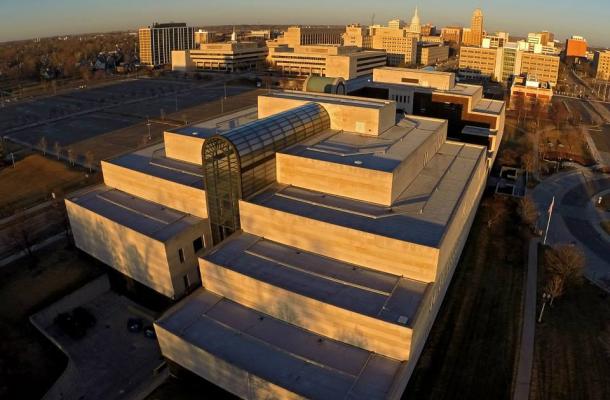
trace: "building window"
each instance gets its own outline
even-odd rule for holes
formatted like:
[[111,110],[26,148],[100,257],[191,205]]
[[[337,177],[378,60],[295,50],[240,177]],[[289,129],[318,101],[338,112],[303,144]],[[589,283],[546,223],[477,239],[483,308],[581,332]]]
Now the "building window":
[[181,263],[184,263],[185,259],[183,250],[181,247],[178,251],[179,259]]
[[201,236],[193,241],[193,248],[195,253],[196,253],[204,247],[204,244],[203,239]]
[[190,288],[190,284],[189,280],[188,275],[184,275],[183,278],[184,285],[185,291],[188,291],[189,286]]

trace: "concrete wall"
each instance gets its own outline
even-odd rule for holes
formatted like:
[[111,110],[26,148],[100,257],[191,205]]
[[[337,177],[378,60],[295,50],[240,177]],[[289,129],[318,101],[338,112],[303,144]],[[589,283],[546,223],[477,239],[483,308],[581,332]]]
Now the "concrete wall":
[[165,152],[167,157],[182,161],[199,165],[203,165],[202,154],[202,150],[204,142],[204,139],[196,136],[191,136],[165,131],[164,136]]
[[[177,249],[172,245],[166,248],[165,244],[121,225],[89,210],[67,199],[66,206],[76,246],[82,250],[122,273],[166,296],[172,298],[180,297],[184,292],[184,285],[173,286],[176,274],[182,279],[183,271],[197,269],[197,262],[192,247],[192,239],[183,237],[181,241],[185,250],[185,265],[168,260]],[[201,225],[201,235],[204,229]]]
[[[268,96],[258,96],[258,113],[259,118],[263,118],[300,106],[309,102],[314,101],[322,105],[330,115],[331,121],[331,129],[342,130],[370,135],[378,135],[395,125],[395,113],[396,111],[394,102],[388,102],[380,108],[376,107],[366,107],[349,105],[348,103],[332,103],[325,101],[323,97],[316,99],[287,98]],[[357,100],[357,98],[346,96],[344,97],[352,101]],[[335,96],[335,101],[345,96]],[[363,101],[372,101],[369,99],[363,99]]]
[[159,325],[155,323],[155,329],[157,337],[163,356],[207,380],[243,399],[303,399],[296,394],[249,373],[200,348],[193,345]]
[[191,59],[189,50],[175,50],[171,52],[172,70],[175,71],[179,71],[184,72],[193,70],[195,66]]
[[411,376],[428,337],[430,331],[439,311],[456,268],[467,239],[483,193],[487,176],[484,154],[479,161],[466,191],[463,196],[441,245],[441,260],[439,264],[438,275],[433,285],[428,287],[421,302],[414,324],[411,344],[410,361],[398,373],[395,380],[395,384],[387,398],[400,399],[403,392]]
[[[392,204],[402,193],[416,178],[428,162],[437,152],[445,142],[447,134],[448,123],[445,121],[442,126],[433,134],[428,136],[416,150],[409,154],[394,171],[392,185],[391,200]],[[394,146],[400,147],[404,143],[399,143]],[[408,134],[406,141],[409,140]],[[426,119],[424,116],[420,119]]]
[[286,154],[276,153],[277,182],[326,193],[388,206],[391,204],[392,185],[393,173],[377,171],[359,167],[328,162]]
[[307,218],[257,205],[241,200],[240,205],[241,226],[244,231],[250,233],[291,246],[350,263],[401,276],[405,276],[424,282],[431,282],[435,279],[438,256],[438,249],[406,242]]
[[[378,68],[373,71],[373,81],[377,83],[392,83],[428,87],[441,90],[449,90],[455,86],[455,74],[451,73],[428,72],[426,71],[403,68]],[[407,79],[406,83],[403,79]]]
[[188,213],[201,218],[207,218],[207,206],[205,192],[204,190],[184,185],[120,166],[104,161],[101,162],[105,185],[112,187],[133,195],[185,213]]
[[230,299],[238,303],[324,336],[400,360],[408,360],[412,332],[410,328],[387,322],[310,298],[267,283],[210,262],[203,259],[199,260],[203,285],[206,289]]

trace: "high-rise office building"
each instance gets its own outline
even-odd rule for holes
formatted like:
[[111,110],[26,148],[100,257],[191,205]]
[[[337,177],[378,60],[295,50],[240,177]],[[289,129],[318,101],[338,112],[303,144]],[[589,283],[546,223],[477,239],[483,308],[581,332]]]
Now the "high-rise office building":
[[174,50],[185,50],[195,48],[195,28],[186,26],[186,23],[156,23],[146,28],[139,28],[139,45],[140,63],[146,65],[155,66],[169,64],[171,63],[171,52]]
[[483,14],[480,9],[476,9],[473,13],[470,28],[465,28],[463,32],[462,41],[463,44],[469,46],[480,46],[482,42],[483,36]]

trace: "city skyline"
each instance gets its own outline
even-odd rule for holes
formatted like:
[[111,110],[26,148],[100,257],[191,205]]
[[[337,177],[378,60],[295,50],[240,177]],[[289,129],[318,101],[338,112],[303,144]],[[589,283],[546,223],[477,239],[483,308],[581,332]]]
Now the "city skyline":
[[[164,3],[147,3],[137,0],[128,3],[110,0],[101,4],[89,1],[64,0],[52,3],[48,1],[39,2],[34,9],[31,0],[21,1],[9,0],[3,7],[2,14],[6,18],[0,26],[0,42],[61,35],[130,30],[149,25],[154,21],[181,21],[193,26],[244,24],[279,25],[301,24],[342,25],[355,22],[369,25],[375,13],[375,23],[385,24],[389,19],[398,18],[409,21],[417,5],[422,23],[432,23],[439,27],[451,25],[469,26],[472,12],[475,8],[481,8],[485,16],[485,27],[488,32],[507,31],[516,36],[522,36],[530,32],[544,30],[553,31],[560,41],[574,34],[584,36],[592,46],[610,46],[610,41],[604,33],[606,15],[610,14],[610,5],[599,0],[590,0],[583,4],[576,4],[563,0],[554,3],[546,2],[531,4],[521,0],[508,4],[484,4],[480,1],[466,1],[457,5],[439,1],[430,1],[424,4],[414,1],[390,1],[379,7],[360,1],[349,2],[340,0],[331,5],[315,0],[305,4],[267,0],[255,4],[242,0],[231,0],[213,9],[205,9],[193,0],[184,1],[177,7]],[[318,12],[322,6],[328,11],[323,13]],[[95,19],[86,17],[95,14]],[[518,5],[527,5],[527,9]]]

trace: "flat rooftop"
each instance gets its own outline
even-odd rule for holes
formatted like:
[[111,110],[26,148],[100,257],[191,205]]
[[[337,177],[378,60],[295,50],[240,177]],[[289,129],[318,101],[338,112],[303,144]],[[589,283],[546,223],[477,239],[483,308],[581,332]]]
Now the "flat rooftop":
[[198,289],[158,320],[156,324],[196,347],[234,366],[304,397],[314,399],[384,399],[392,385],[394,378],[402,363],[398,361],[340,342],[321,336],[243,306],[203,289]]
[[87,192],[79,193],[68,200],[103,217],[158,241],[165,242],[184,230],[203,221],[202,219],[173,209],[167,208],[158,204],[142,199],[104,185],[100,185]]
[[227,130],[235,128],[256,119],[257,107],[251,107],[232,113],[227,114],[214,118],[196,122],[182,127],[170,130],[167,132],[171,133],[204,139]]
[[485,159],[486,147],[447,141],[431,159],[413,181],[397,199],[391,207],[387,207],[290,186],[276,184],[247,200],[252,203],[289,213],[361,231],[431,247],[438,247],[443,236],[464,193],[480,159]]
[[[247,233],[235,234],[204,258],[210,262],[274,286],[326,303],[377,319],[403,326],[412,327],[420,303],[427,287],[426,283],[357,266],[288,246]],[[403,322],[398,322],[401,317],[408,318]]]
[[343,105],[366,108],[382,109],[392,102],[388,100],[372,99],[359,97],[347,96],[331,95],[320,93],[313,93],[290,91],[283,91],[281,92],[275,92],[268,94],[260,95],[270,97],[291,99],[312,102]]
[[473,107],[473,111],[482,113],[486,113],[496,115],[501,113],[504,108],[505,104],[503,101],[486,99],[482,99]]
[[153,145],[135,152],[123,155],[106,161],[111,164],[123,167],[162,179],[188,186],[203,189],[203,171],[202,166],[181,161],[165,157],[164,144]]
[[409,116],[401,120],[395,125],[378,136],[369,136],[351,132],[328,130],[308,140],[279,152],[302,157],[385,172],[392,172],[407,158],[416,151],[419,146],[432,135],[436,133],[448,123],[444,120],[422,117]]

